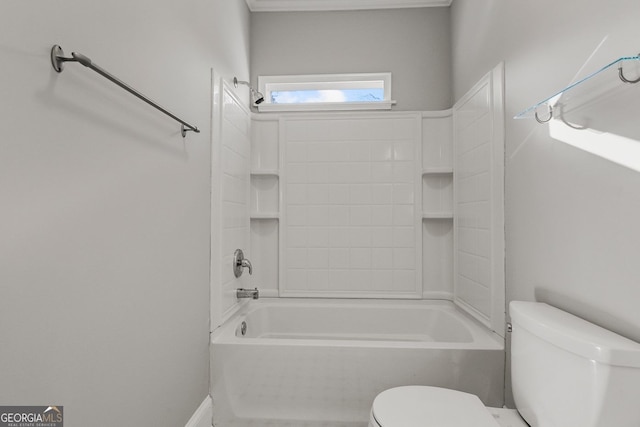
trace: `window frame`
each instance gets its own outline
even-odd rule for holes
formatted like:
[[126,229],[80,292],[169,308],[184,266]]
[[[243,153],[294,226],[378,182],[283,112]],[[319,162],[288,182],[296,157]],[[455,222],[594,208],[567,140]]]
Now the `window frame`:
[[[322,74],[302,75],[258,76],[258,89],[264,96],[265,101],[258,105],[258,111],[263,112],[300,111],[332,111],[355,110],[390,110],[395,103],[391,98],[392,77],[390,72],[383,73]],[[357,102],[331,102],[274,104],[270,102],[272,92],[279,91],[306,90],[325,90],[358,89],[370,87],[371,82],[381,82],[385,98],[381,101]]]

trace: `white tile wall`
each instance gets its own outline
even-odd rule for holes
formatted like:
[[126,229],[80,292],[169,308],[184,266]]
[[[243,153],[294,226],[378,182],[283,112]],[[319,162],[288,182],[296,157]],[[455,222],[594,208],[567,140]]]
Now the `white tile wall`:
[[423,221],[423,292],[424,298],[441,298],[452,299],[453,295],[453,221],[450,219],[431,219]]
[[279,210],[279,181],[277,176],[267,175],[251,175],[251,191],[250,195],[251,199],[251,210],[252,214],[263,214],[272,213],[276,214]]
[[[279,259],[279,225],[280,203],[279,156],[279,143],[280,125],[278,117],[253,115],[251,125],[251,221],[251,261],[253,266],[252,287],[258,287],[261,296],[277,296],[279,275],[278,267]],[[302,236],[293,236],[294,239]]]
[[274,171],[278,169],[279,165],[279,120],[253,120],[251,123],[251,171],[269,170]]
[[429,174],[424,176],[423,177],[423,210],[426,212],[430,212],[453,213],[453,178],[452,174]]
[[456,258],[457,262],[456,281],[456,296],[488,319],[491,314],[491,284],[490,269],[491,257],[480,249],[480,236],[489,232],[488,228],[490,211],[481,207],[489,205],[491,192],[489,176],[491,172],[491,158],[489,154],[491,150],[491,105],[489,101],[489,84],[481,88],[461,107],[456,116],[456,152],[455,156],[456,186],[456,208],[459,216],[456,231]]
[[284,262],[280,295],[295,296],[419,297],[421,293],[421,262],[422,243],[419,238],[421,231],[421,154],[418,115],[387,115],[383,116],[355,118],[337,118],[333,116],[284,120],[282,141],[283,159],[280,179],[284,185],[282,225]]
[[504,118],[501,93],[502,75],[499,66],[482,80],[454,106],[454,207],[455,211],[454,246],[454,300],[474,316],[499,333],[504,327],[504,224],[502,220],[503,180],[503,139],[501,131]]
[[453,299],[453,171],[452,110],[436,112],[423,112],[422,127],[422,166],[424,173],[422,179],[422,210],[426,217],[423,221],[422,232],[423,298],[436,298]]
[[278,236],[279,232],[279,221],[272,219],[251,219],[251,261],[253,266],[252,287],[258,287],[261,296],[277,296],[279,250]]
[[250,232],[249,223],[250,201],[250,117],[249,112],[238,102],[229,86],[223,85],[223,96],[222,108],[220,164],[221,170],[213,173],[218,173],[222,180],[221,191],[221,219],[220,223],[221,231],[221,259],[219,275],[221,283],[221,287],[218,304],[223,318],[234,309],[237,302],[235,295],[235,289],[241,287],[251,287],[251,282],[247,270],[240,279],[233,276],[232,263],[234,251],[239,248],[245,252],[245,256],[250,257]]
[[452,140],[452,123],[451,116],[445,116],[443,117],[429,117],[424,119],[422,123],[423,150],[422,154],[423,158],[423,168],[440,167],[453,167]]

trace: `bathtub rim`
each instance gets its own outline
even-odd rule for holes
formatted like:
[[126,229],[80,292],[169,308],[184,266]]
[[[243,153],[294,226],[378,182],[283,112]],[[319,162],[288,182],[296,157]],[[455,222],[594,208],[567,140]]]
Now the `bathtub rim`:
[[[210,345],[268,345],[354,347],[379,348],[419,348],[442,349],[493,350],[505,350],[505,341],[501,336],[484,325],[458,307],[451,300],[375,299],[295,298],[264,298],[252,301],[242,305],[239,310],[211,333]],[[357,307],[414,308],[435,309],[447,311],[465,326],[473,337],[473,342],[461,342],[369,340],[364,339],[360,340],[281,338],[236,337],[236,329],[249,313],[264,306],[273,307],[292,305],[303,307],[327,307],[334,306],[359,308]]]

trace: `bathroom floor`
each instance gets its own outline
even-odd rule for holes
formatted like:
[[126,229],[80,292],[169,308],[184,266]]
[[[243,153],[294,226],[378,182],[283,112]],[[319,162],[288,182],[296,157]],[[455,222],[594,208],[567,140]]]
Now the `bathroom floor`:
[[[224,425],[231,427],[367,427],[367,423],[340,423],[321,421],[323,422],[297,421],[293,421],[283,424],[282,420],[267,421],[263,420],[234,420]],[[498,423],[500,427],[530,427],[522,419],[515,410],[501,409],[496,414],[496,409],[492,408],[491,412]]]
[[501,427],[528,427],[528,425],[522,418],[515,409],[497,408],[489,408],[490,413],[492,414],[500,426]]
[[[224,426],[233,427],[367,427],[368,423],[352,422],[311,421],[299,421],[293,420],[284,422],[281,420],[231,420],[224,423]],[[516,410],[503,408],[488,408],[498,423],[500,427],[529,427],[527,423],[522,419]]]
[[[235,427],[367,427],[367,423],[343,423],[321,422],[314,422],[304,421],[300,422],[296,421],[286,422],[285,424],[280,420],[271,421],[257,420],[238,420],[236,421],[232,421],[224,426]],[[217,425],[213,426],[217,427]]]

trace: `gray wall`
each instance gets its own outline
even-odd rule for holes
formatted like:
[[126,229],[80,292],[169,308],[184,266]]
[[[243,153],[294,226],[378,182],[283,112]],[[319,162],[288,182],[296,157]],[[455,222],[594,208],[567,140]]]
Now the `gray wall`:
[[449,16],[449,8],[421,8],[393,10],[333,12],[267,12],[251,14],[251,78],[255,85],[259,75],[313,74],[375,72],[393,72],[392,96],[397,102],[394,110],[435,110],[451,108],[451,93],[450,89],[451,67]]
[[506,90],[506,281],[508,300],[538,300],[558,306],[633,339],[640,340],[640,264],[638,260],[640,253],[640,174],[599,157],[551,138],[548,125],[540,125],[534,120],[512,120],[515,114],[567,85],[576,76],[584,76],[618,57],[637,54],[640,28],[637,23],[640,5],[636,0],[591,1],[571,0],[564,1],[542,0],[534,2],[506,0],[454,0],[452,8],[453,80],[455,99],[459,98],[485,73],[501,60],[505,60]]
[[[0,3],[0,129],[0,340],[0,402],[4,405],[64,405],[67,427],[136,426],[182,426],[208,394],[209,271],[211,130],[211,67],[226,76],[249,71],[249,13],[243,1],[214,0],[210,1],[78,0],[38,1],[7,0]],[[201,128],[202,133],[181,139],[177,124],[79,64],[67,64],[63,74],[53,72],[48,55],[53,43],[61,44],[68,55],[73,51],[85,53],[98,64]]]

